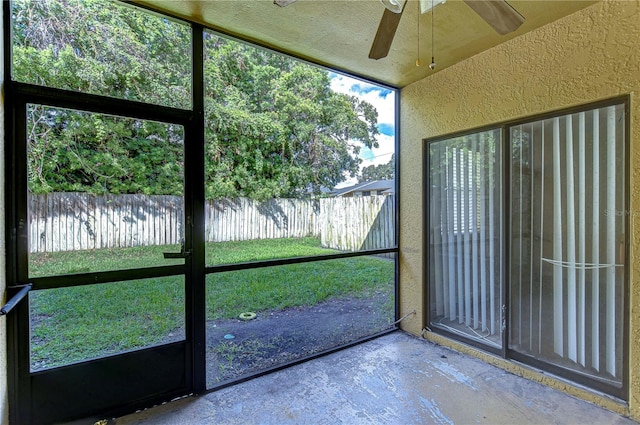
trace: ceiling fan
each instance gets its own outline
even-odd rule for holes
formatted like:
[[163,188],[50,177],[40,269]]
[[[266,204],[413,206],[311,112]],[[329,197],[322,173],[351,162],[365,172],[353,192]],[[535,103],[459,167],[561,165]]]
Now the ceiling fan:
[[[516,30],[526,19],[504,0],[464,0],[464,2],[493,28],[497,32],[503,35]],[[385,9],[382,17],[369,53],[369,58],[374,59],[380,59],[386,57],[388,54],[399,23],[406,4],[406,0],[381,0],[385,7]],[[282,7],[288,6],[298,0],[274,0],[274,3]],[[443,0],[437,0],[436,4],[443,3]]]

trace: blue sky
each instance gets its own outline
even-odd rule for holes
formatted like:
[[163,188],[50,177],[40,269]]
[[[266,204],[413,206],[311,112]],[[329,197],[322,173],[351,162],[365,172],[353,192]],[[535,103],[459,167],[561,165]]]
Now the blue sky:
[[365,95],[374,92],[378,97],[385,98],[393,92],[386,88],[367,83],[347,77],[339,75],[335,73],[331,73],[330,76],[332,78],[338,78],[342,77],[348,80],[352,80],[354,82],[350,86],[352,92],[361,95]]
[[388,136],[393,136],[395,132],[395,129],[393,124],[385,123],[379,123],[377,127],[381,134]]
[[[361,147],[360,156],[363,160],[361,167],[383,164],[388,162],[394,152],[395,146],[395,92],[386,88],[367,83],[338,73],[330,72],[331,83],[331,87],[334,91],[355,96],[372,104],[378,110],[378,121],[377,126],[380,133],[377,137],[379,147],[371,149],[364,146]],[[339,186],[347,186],[355,183],[355,180],[348,180]]]
[[373,150],[365,146],[364,145],[361,149],[360,156],[362,159],[369,161],[373,161],[375,157]]

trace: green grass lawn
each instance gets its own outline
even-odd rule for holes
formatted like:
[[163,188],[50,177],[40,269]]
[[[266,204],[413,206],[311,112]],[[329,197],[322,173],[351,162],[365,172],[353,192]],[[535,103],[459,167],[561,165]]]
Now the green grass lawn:
[[[30,296],[32,324],[31,362],[34,369],[50,367],[151,345],[168,340],[184,339],[184,278],[180,276],[167,277],[33,292]],[[207,320],[236,317],[243,311],[260,311],[315,304],[334,297],[347,296],[366,297],[376,293],[393,291],[394,266],[392,261],[374,257],[355,257],[349,258],[221,273],[208,275],[206,280]],[[166,260],[157,261],[171,247],[137,247],[131,248],[43,254],[32,254],[30,258],[30,274],[34,276],[139,267],[166,264]],[[320,247],[319,240],[313,238],[214,243],[207,245],[207,264],[226,264],[268,259],[315,255],[335,252]]]
[[[38,277],[67,274],[131,269],[136,268],[184,264],[184,259],[164,259],[163,252],[180,252],[180,245],[167,245],[163,246],[144,246],[138,247],[44,253],[32,253],[29,257],[29,277]],[[319,238],[301,238],[260,240],[208,243],[206,247],[206,264],[210,266],[264,260],[336,253],[335,250],[321,248]]]

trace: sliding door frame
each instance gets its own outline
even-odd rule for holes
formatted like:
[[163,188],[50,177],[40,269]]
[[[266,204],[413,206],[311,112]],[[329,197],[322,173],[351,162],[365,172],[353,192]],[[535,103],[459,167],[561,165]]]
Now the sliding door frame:
[[[630,95],[623,95],[569,108],[551,111],[521,119],[512,120],[436,137],[423,139],[423,180],[425,189],[423,196],[424,213],[423,218],[423,279],[425,291],[424,320],[430,331],[443,336],[500,356],[505,359],[512,360],[523,363],[601,392],[606,393],[623,400],[628,400],[629,382],[629,323],[630,319],[629,274],[630,208],[630,168],[629,164],[630,136]],[[623,105],[625,117],[624,128],[624,150],[625,166],[624,179],[625,209],[624,226],[626,239],[624,248],[625,264],[623,280],[623,302],[621,306],[623,318],[622,343],[622,371],[621,388],[606,384],[601,381],[539,359],[515,350],[511,348],[509,338],[511,326],[509,305],[511,292],[510,272],[512,259],[511,254],[512,243],[510,222],[512,214],[511,203],[512,199],[511,162],[511,142],[509,138],[509,129],[516,126],[529,124],[547,119],[601,108],[614,105]],[[477,339],[471,338],[433,326],[429,327],[431,323],[430,265],[431,251],[430,237],[431,221],[430,215],[431,205],[430,157],[429,148],[432,143],[496,129],[501,130],[502,142],[502,201],[504,209],[504,218],[501,231],[502,265],[502,349],[484,344]]]

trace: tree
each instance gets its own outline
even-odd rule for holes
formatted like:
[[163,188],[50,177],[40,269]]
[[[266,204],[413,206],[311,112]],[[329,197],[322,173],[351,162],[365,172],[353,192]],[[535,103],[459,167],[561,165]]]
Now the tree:
[[174,125],[60,109],[38,105],[28,107],[29,128],[28,165],[29,187],[33,193],[62,192],[86,192],[100,194],[110,193],[115,194],[128,193],[182,195],[183,133],[182,128]]
[[377,113],[373,106],[356,98],[331,91],[328,73],[297,61],[213,36],[207,36],[206,41],[205,81],[207,114],[206,142],[207,156],[207,195],[213,197],[247,196],[258,199],[274,197],[300,197],[310,193],[320,193],[321,187],[333,187],[344,178],[344,172],[355,177],[360,163],[358,141],[369,147],[378,146],[375,140]]
[[[64,0],[49,1],[17,1],[13,3],[13,77],[20,81],[66,89],[186,108],[191,104],[189,56],[184,54],[189,45],[189,27],[170,21],[157,19],[153,15],[126,10],[112,2]],[[183,142],[182,129],[175,126],[118,117],[111,117],[31,104],[28,111],[28,161],[29,187],[32,192],[72,191],[98,193],[182,194]]]
[[[328,72],[292,59],[207,33],[205,37],[205,137],[206,197],[212,198],[248,197],[261,200],[276,197],[300,197],[319,192],[321,187],[333,187],[347,176],[356,176],[359,166],[359,146],[375,147],[377,112],[373,106],[356,98],[331,91]],[[26,82],[183,108],[191,108],[190,30],[188,26],[116,3],[93,0],[50,0],[46,2],[14,1],[13,15],[14,27],[13,56],[14,78]],[[30,109],[28,150],[30,189],[37,192],[60,191],[84,191],[96,193],[182,193],[182,130],[171,126],[113,117],[35,106]]]
[[391,158],[389,162],[385,164],[375,165],[371,165],[363,168],[358,180],[359,184],[366,181],[381,180],[390,180],[395,178],[395,154],[392,154]]

